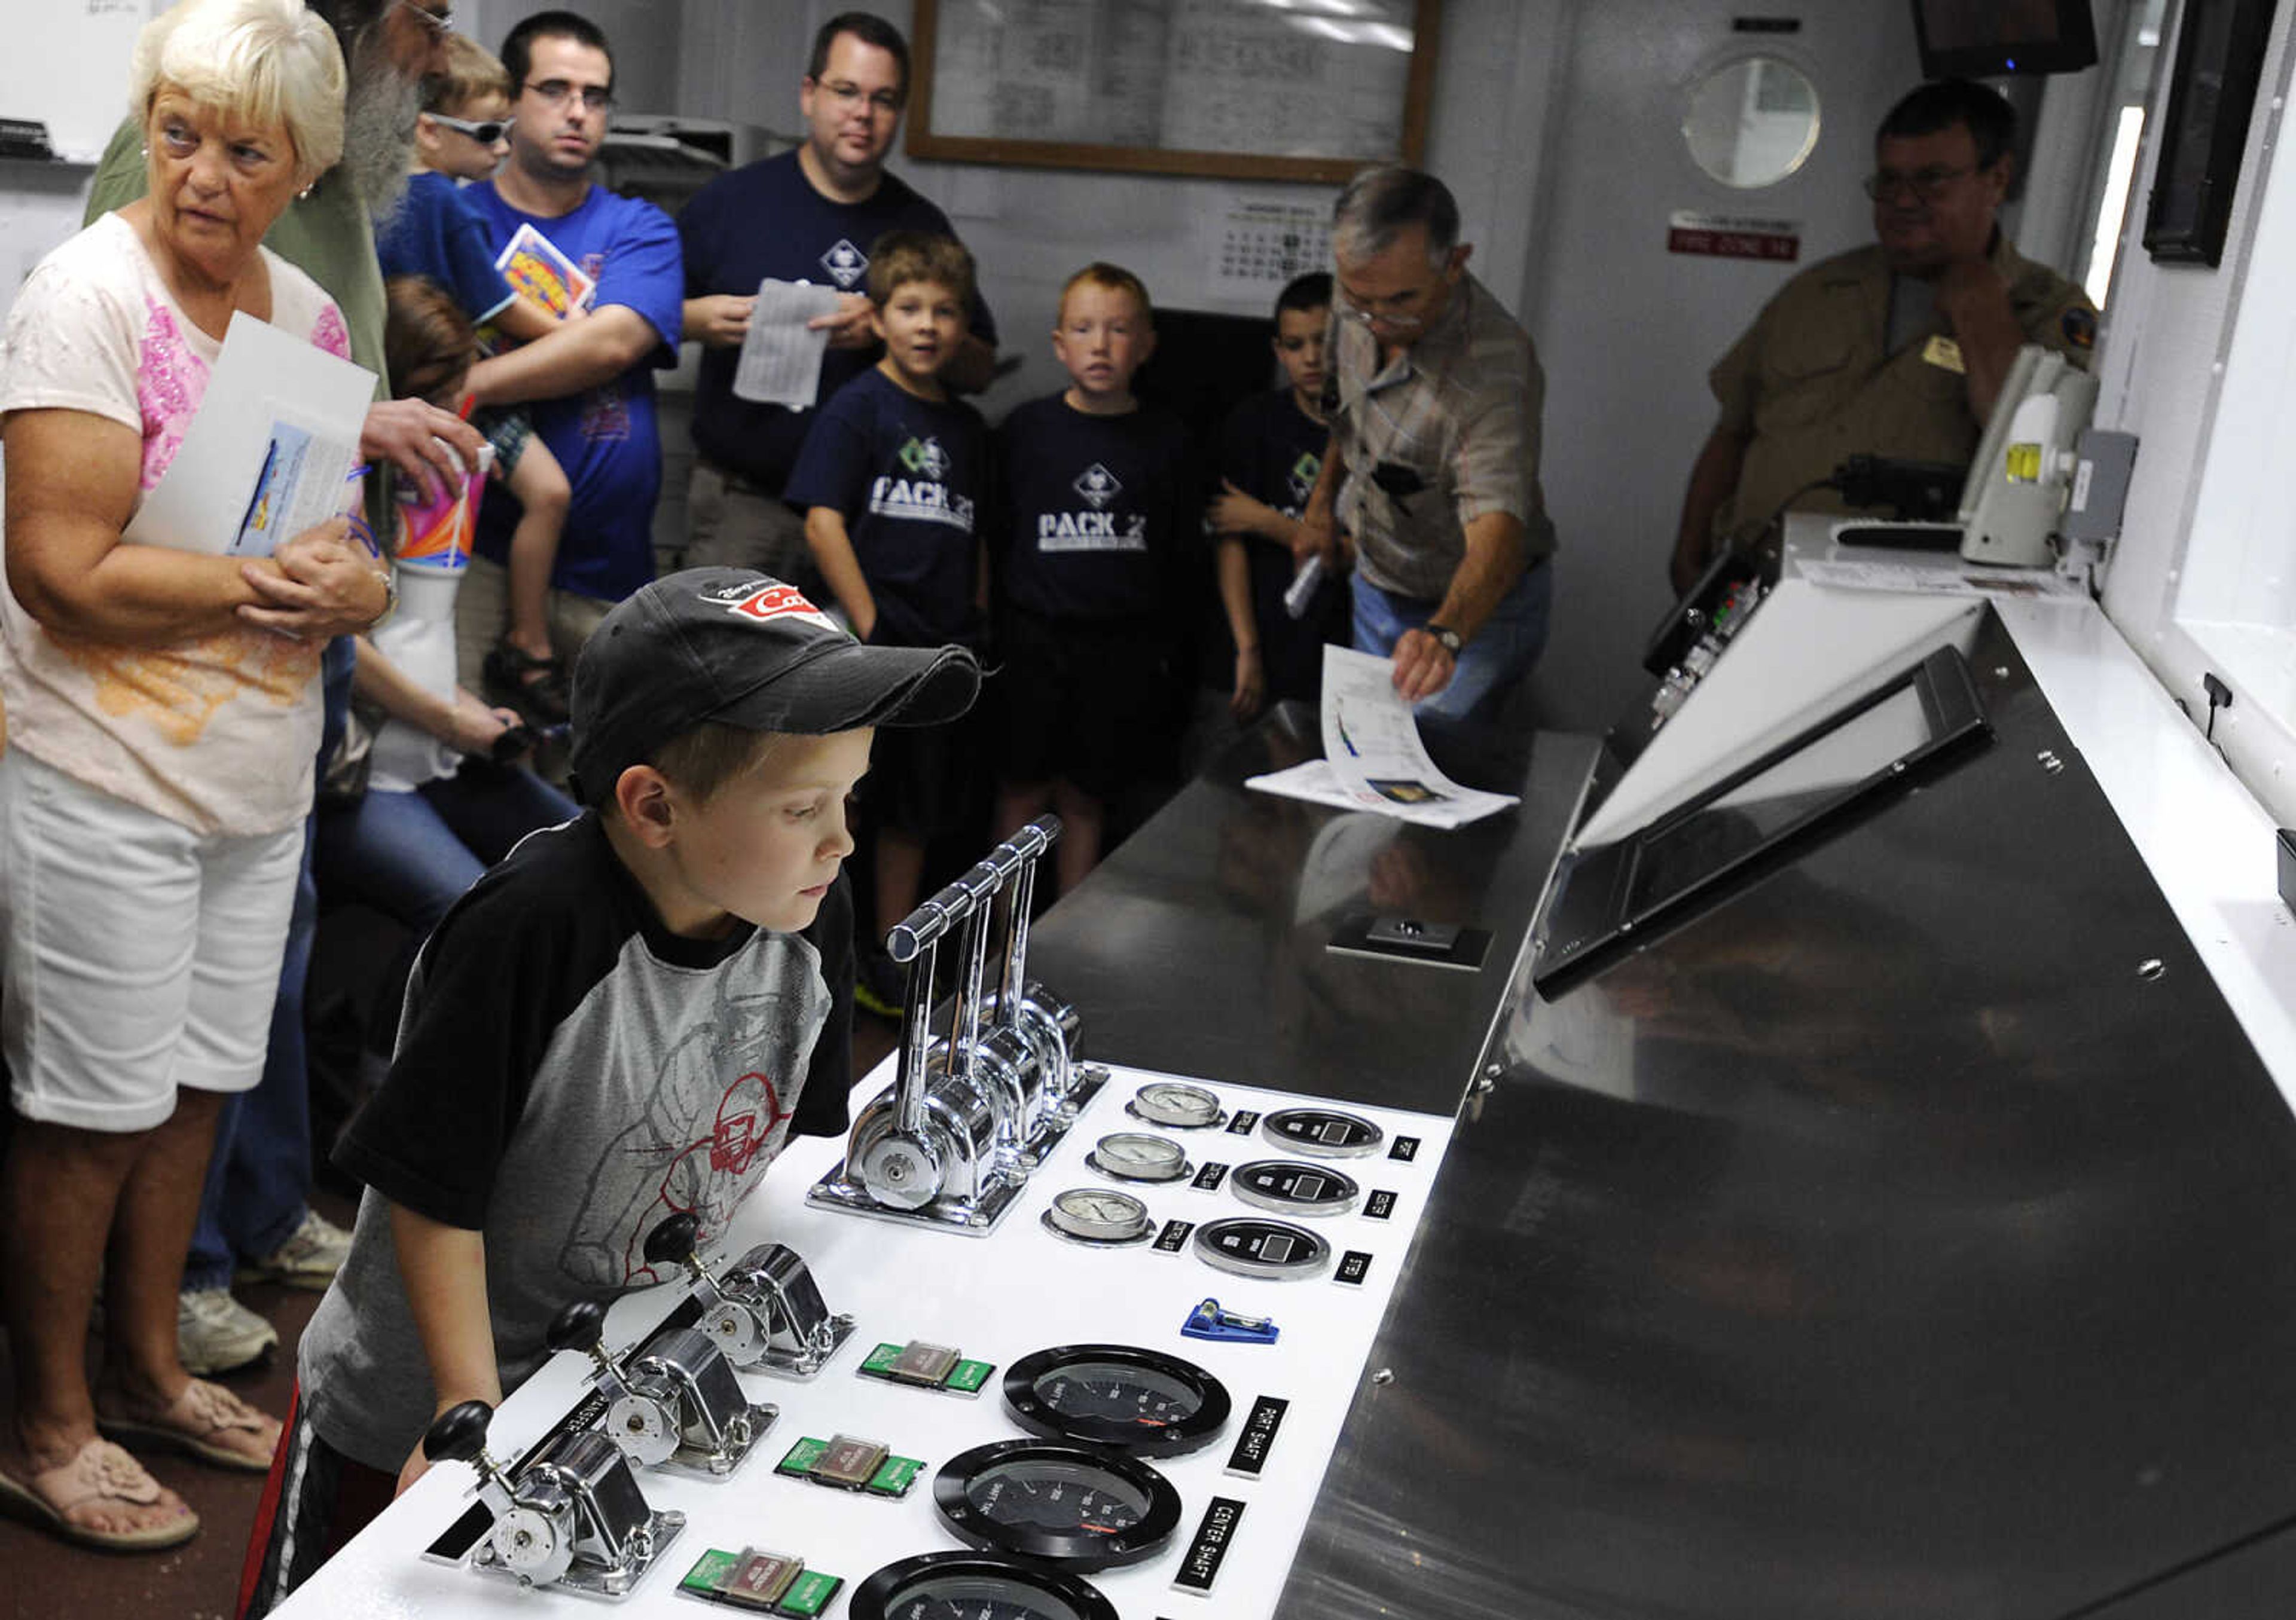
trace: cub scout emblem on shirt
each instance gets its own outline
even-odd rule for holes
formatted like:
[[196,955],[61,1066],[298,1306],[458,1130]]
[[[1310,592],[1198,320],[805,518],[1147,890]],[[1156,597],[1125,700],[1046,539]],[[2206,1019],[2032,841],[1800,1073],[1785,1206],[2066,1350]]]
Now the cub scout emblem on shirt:
[[865,255],[848,240],[840,239],[821,257],[819,263],[841,289],[849,289],[865,274],[869,262]]
[[969,534],[973,527],[974,502],[952,493],[943,481],[950,469],[952,460],[934,438],[909,438],[897,455],[909,478],[880,476],[873,481],[869,500],[870,511],[898,520],[944,524]]
[[1103,509],[1123,489],[1120,482],[1105,466],[1095,462],[1081,472],[1072,484],[1072,488],[1096,511]]
[[1965,367],[1961,349],[1956,340],[1938,334],[1929,339],[1924,348],[1923,357],[1927,364],[1957,373],[1965,373]]
[[1312,495],[1321,470],[1321,458],[1312,452],[1303,452],[1289,471],[1287,482],[1290,492],[1297,502],[1304,503]]
[[900,462],[911,472],[927,478],[938,479],[946,476],[949,467],[948,457],[933,438],[920,440],[913,437],[906,442],[898,453]]

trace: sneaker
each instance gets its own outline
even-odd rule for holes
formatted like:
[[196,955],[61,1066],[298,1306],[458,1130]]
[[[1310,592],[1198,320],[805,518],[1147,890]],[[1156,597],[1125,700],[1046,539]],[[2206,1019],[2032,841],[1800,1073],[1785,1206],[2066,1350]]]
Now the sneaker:
[[307,1207],[301,1222],[285,1242],[269,1255],[250,1260],[238,1268],[238,1281],[267,1281],[315,1291],[324,1291],[347,1258],[352,1235]]
[[276,1331],[267,1321],[240,1304],[226,1288],[185,1289],[178,1297],[178,1349],[184,1369],[194,1376],[214,1375],[246,1366],[264,1357],[279,1342]]
[[882,948],[872,943],[861,943],[856,952],[854,1001],[864,1010],[879,1017],[898,1021],[903,1016],[906,988],[905,974]]

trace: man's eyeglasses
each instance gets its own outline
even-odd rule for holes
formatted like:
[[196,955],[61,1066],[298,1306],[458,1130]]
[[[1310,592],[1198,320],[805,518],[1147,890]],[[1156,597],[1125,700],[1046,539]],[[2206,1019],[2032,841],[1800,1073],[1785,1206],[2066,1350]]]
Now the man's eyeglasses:
[[1334,313],[1342,320],[1368,327],[1375,324],[1394,331],[1415,331],[1425,325],[1425,317],[1414,314],[1366,309],[1356,304],[1342,292],[1332,305]]
[[433,12],[415,0],[395,0],[397,4],[412,12],[431,28],[434,32],[443,35],[452,30],[454,20],[452,9]]
[[1977,172],[1973,168],[1931,168],[1909,175],[1883,171],[1866,176],[1862,187],[1871,200],[1887,202],[1907,194],[1924,204],[1932,204],[1943,199],[1956,180]]
[[521,88],[536,94],[554,106],[563,106],[577,97],[586,110],[592,112],[610,111],[616,103],[610,87],[596,86],[577,86],[566,79],[554,78],[538,82],[527,82]]
[[816,86],[841,108],[849,109],[865,99],[873,112],[899,113],[904,101],[901,94],[891,90],[882,90],[865,94],[861,86],[849,81],[816,82]]
[[503,139],[509,127],[508,119],[494,119],[474,122],[436,113],[430,113],[425,115],[438,124],[463,134],[482,145],[491,146]]

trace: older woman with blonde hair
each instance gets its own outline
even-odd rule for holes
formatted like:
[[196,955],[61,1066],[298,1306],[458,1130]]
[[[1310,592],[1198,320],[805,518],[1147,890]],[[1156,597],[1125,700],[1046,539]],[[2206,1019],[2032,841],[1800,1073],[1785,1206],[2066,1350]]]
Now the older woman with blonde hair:
[[[263,559],[130,541],[123,531],[177,454],[234,315],[248,315],[340,356],[348,351],[341,314],[312,281],[259,245],[291,199],[341,156],[345,69],[332,30],[298,0],[187,0],[145,28],[134,57],[133,103],[146,136],[147,197],[99,220],[41,262],[20,292],[0,346],[6,592],[0,593],[0,684],[11,734],[0,764],[0,905],[5,908],[0,1031],[19,1118],[0,1182],[14,1411],[0,1433],[0,1503],[71,1540],[112,1549],[169,1545],[196,1531],[195,1515],[109,1436],[171,1446],[226,1468],[265,1469],[279,1425],[184,1370],[176,1350],[176,1294],[219,1100],[257,1080],[298,871],[319,720],[318,655],[326,638],[371,624],[387,606],[388,580],[340,519],[303,532]],[[106,1307],[102,1369],[90,1389],[84,1341],[101,1272]]]

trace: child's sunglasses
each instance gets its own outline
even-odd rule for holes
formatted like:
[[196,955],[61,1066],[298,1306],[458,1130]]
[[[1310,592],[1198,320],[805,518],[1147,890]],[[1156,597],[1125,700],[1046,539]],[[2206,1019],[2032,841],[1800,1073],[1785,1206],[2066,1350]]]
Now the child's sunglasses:
[[503,138],[509,126],[509,119],[495,119],[473,122],[438,113],[430,113],[426,115],[439,124],[463,134],[483,145],[492,145]]

